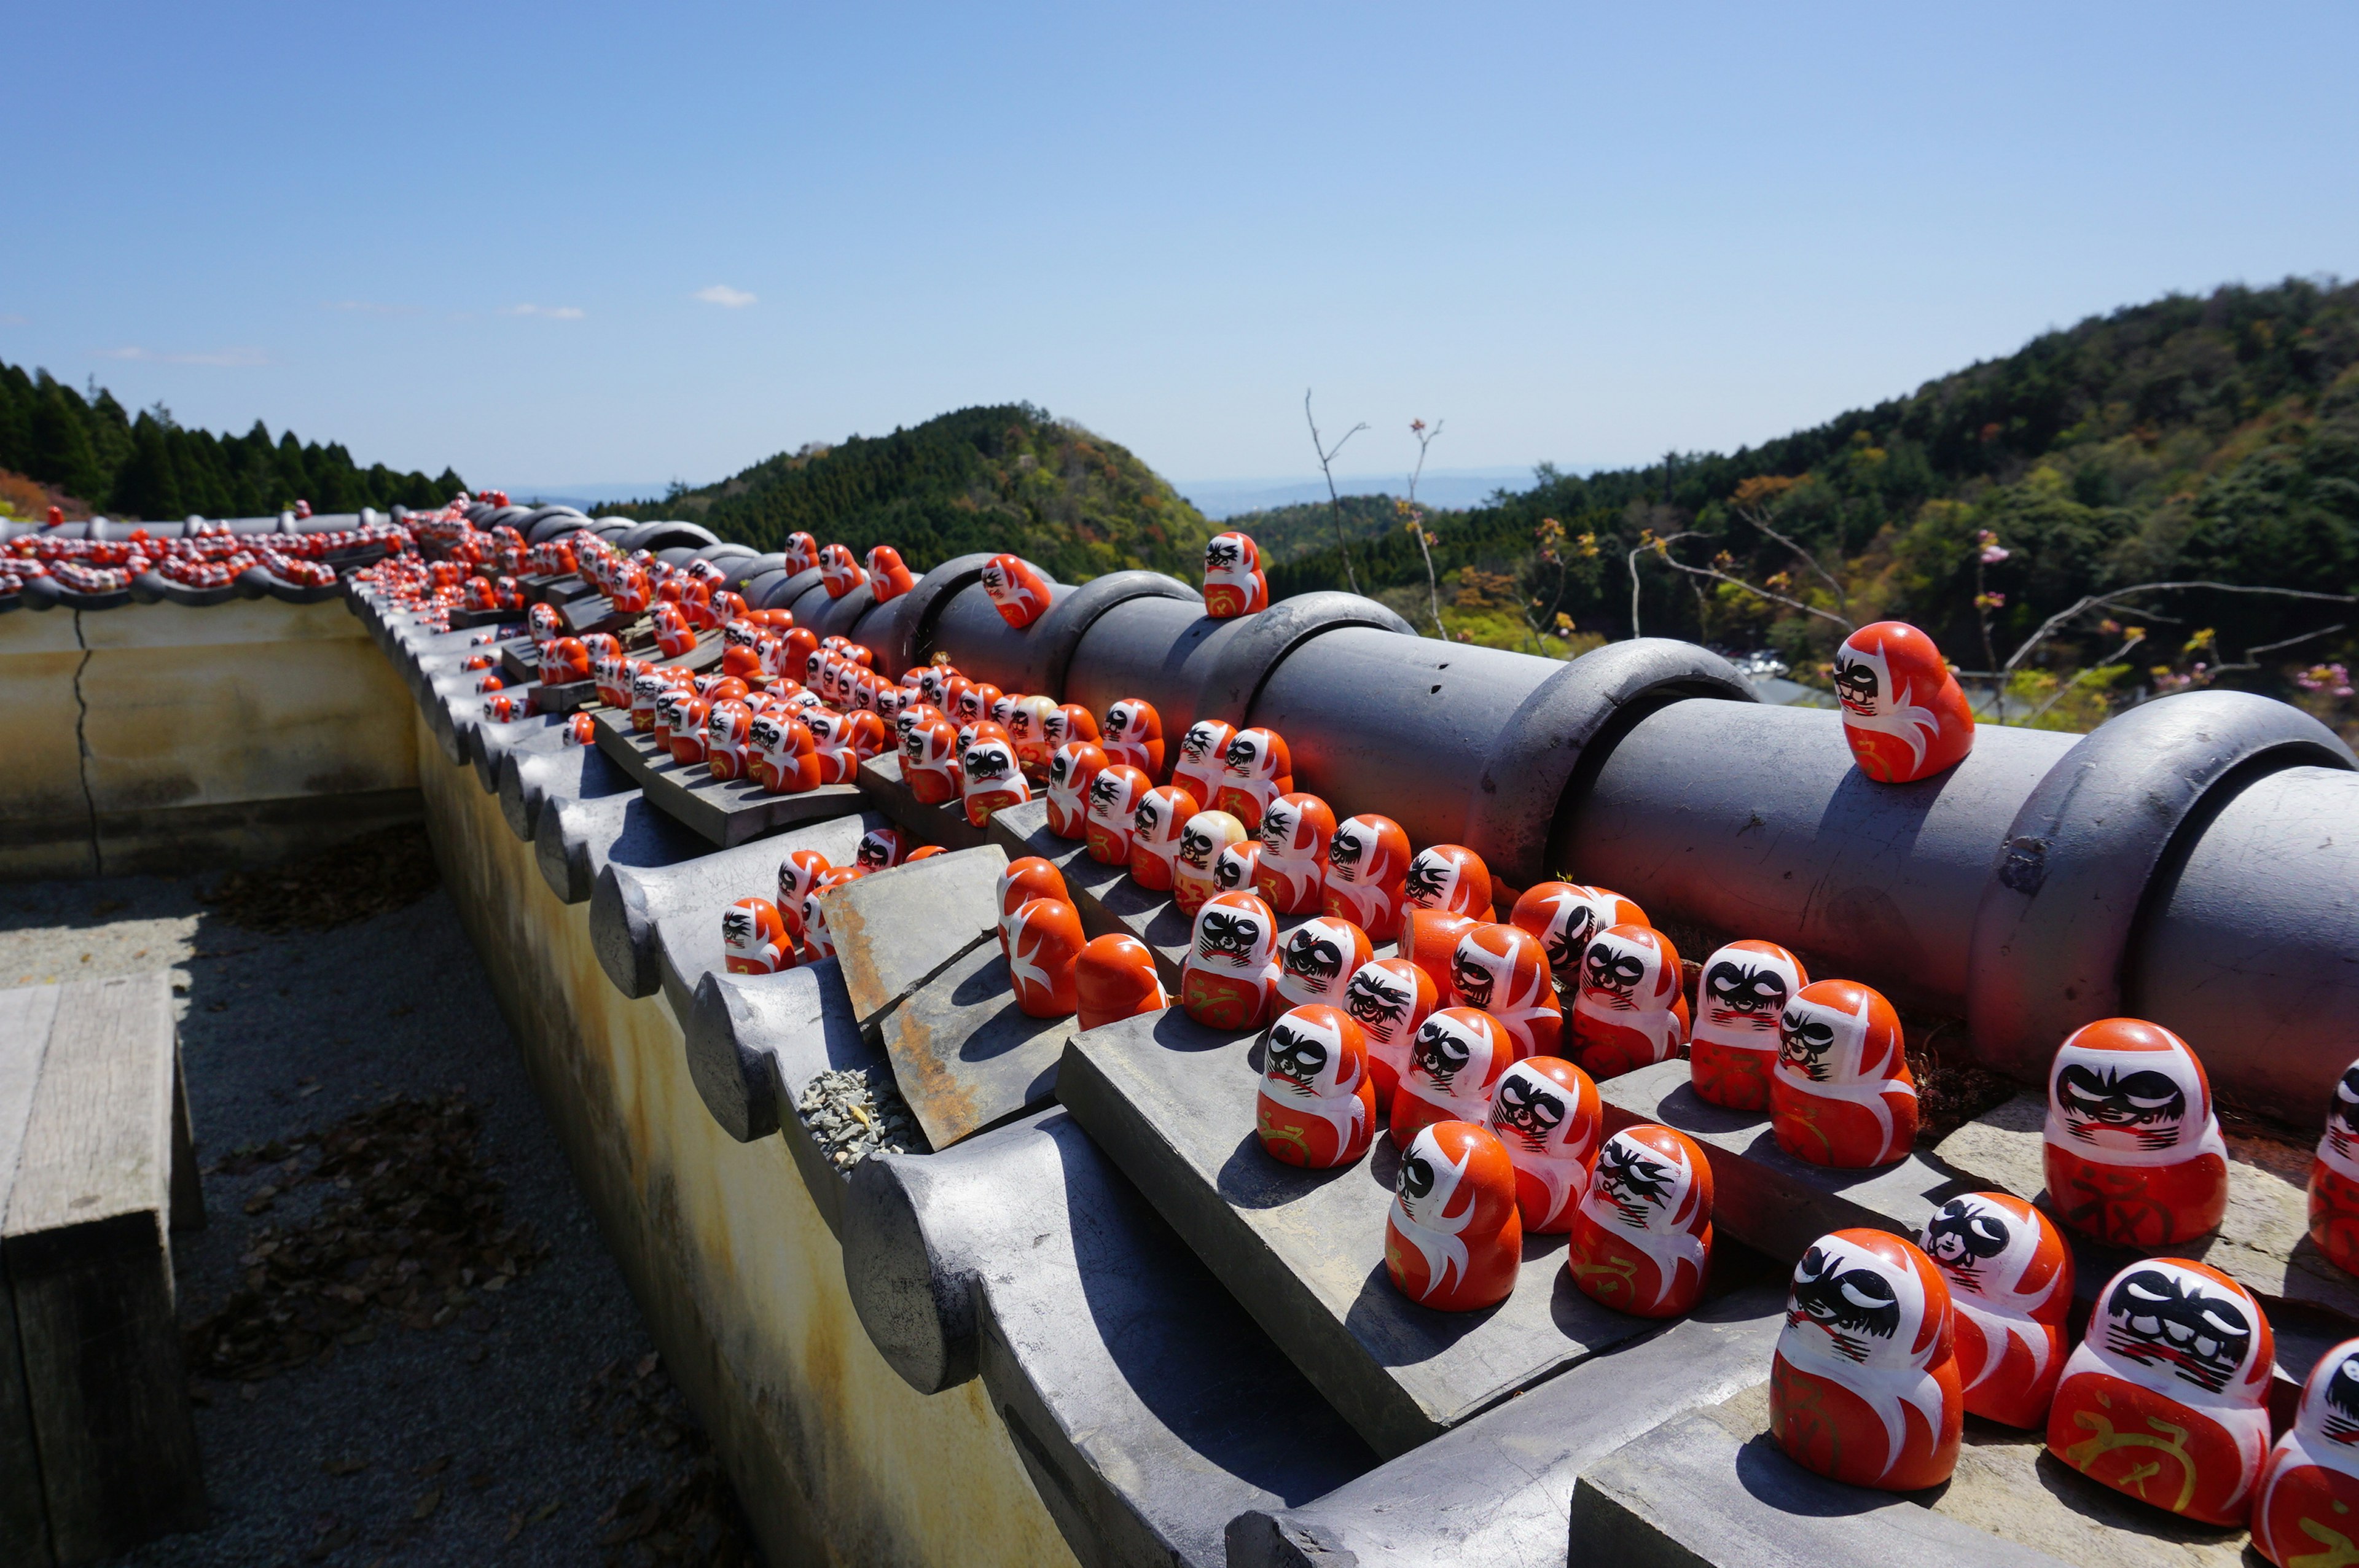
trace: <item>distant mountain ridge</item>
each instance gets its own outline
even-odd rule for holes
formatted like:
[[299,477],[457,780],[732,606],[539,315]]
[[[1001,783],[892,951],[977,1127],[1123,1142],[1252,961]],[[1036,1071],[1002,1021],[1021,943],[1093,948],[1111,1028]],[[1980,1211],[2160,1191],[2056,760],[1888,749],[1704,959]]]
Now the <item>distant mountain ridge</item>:
[[721,482],[609,509],[623,516],[686,518],[763,550],[777,550],[788,534],[799,531],[864,552],[876,544],[892,545],[919,572],[954,555],[985,550],[1016,552],[1063,580],[1079,580],[1118,569],[1147,568],[1199,580],[1204,544],[1215,530],[1207,518],[1125,448],[1027,403],[963,408],[883,437],[853,437],[834,446],[811,445],[766,460]]

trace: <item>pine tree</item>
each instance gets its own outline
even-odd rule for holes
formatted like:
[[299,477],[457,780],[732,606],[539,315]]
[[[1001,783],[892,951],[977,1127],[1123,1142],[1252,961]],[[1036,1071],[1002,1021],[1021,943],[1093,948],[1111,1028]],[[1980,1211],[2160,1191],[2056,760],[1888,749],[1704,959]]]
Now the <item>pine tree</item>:
[[76,498],[103,497],[108,488],[85,427],[81,399],[43,373],[38,373],[42,390],[32,412],[27,471],[30,477],[55,485]]

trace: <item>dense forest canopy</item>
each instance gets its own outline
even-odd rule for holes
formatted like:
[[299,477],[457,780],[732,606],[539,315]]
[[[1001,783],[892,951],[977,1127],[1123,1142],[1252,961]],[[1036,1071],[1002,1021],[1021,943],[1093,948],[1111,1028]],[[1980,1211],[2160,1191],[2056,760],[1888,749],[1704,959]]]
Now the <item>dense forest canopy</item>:
[[[2042,335],[2016,353],[1931,381],[1912,394],[1733,454],[1675,454],[1652,466],[1573,476],[1541,468],[1531,490],[1428,523],[1445,593],[1467,574],[1513,580],[1527,605],[1566,579],[1562,608],[1584,632],[1630,635],[1634,569],[1640,631],[1774,649],[1802,669],[1826,658],[1842,626],[1725,583],[1680,572],[1657,549],[1858,622],[1893,615],[1921,624],[1966,669],[2001,661],[2049,617],[2090,594],[2154,580],[2201,579],[2359,593],[2359,286],[2295,279],[2267,288],[2223,287],[2207,297],[2171,296]],[[2192,591],[2139,600],[2156,613],[2090,615],[2041,649],[2041,662],[2070,665],[2107,656],[2126,622],[2158,622],[2130,663],[2141,671],[2205,631],[2229,654],[2359,617],[2350,606]],[[1362,584],[1394,595],[1427,580],[1414,535],[1397,528],[1352,546]],[[1344,563],[1332,544],[1272,568],[1274,596],[1345,585]],[[2281,658],[2308,661],[2348,647],[2341,633],[2290,647]],[[1536,547],[1536,532],[1553,518],[1568,541],[1551,563]],[[1770,531],[1808,551],[1834,586]]]
[[25,476],[84,509],[140,520],[174,520],[194,514],[215,517],[268,515],[304,499],[319,513],[353,512],[365,506],[437,507],[466,486],[447,468],[437,480],[376,464],[361,470],[342,444],[302,443],[290,430],[274,439],[259,420],[244,437],[183,428],[162,406],[132,416],[109,392],[92,386],[88,397],[41,372],[0,363],[0,470]]
[[1217,529],[1125,448],[1027,404],[962,409],[892,434],[778,454],[719,483],[614,510],[622,514],[653,518],[679,516],[701,523],[721,535],[773,551],[798,530],[864,552],[875,544],[892,544],[918,571],[956,554],[1013,550],[1066,581],[1140,567],[1199,578],[1204,543]]

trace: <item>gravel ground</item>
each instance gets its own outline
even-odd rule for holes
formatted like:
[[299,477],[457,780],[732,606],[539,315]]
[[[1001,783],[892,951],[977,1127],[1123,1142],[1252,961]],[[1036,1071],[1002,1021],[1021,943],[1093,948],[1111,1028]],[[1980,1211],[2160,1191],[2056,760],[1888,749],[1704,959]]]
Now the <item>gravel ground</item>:
[[317,1134],[396,1098],[462,1097],[480,1127],[467,1178],[531,1238],[512,1278],[475,1278],[435,1327],[409,1327],[437,1312],[360,1309],[367,1326],[335,1337],[289,1370],[245,1381],[191,1378],[212,1521],[206,1530],[157,1541],[120,1561],[138,1564],[452,1564],[738,1560],[734,1506],[695,1424],[658,1366],[645,1325],[542,1118],[487,983],[444,892],[337,929],[269,935],[233,925],[197,896],[213,879],[119,878],[13,886],[0,906],[0,987],[162,969],[172,975],[210,1225],[174,1239],[182,1323],[192,1325],[246,1286],[257,1232],[299,1230],[352,1189],[303,1178],[321,1153]]

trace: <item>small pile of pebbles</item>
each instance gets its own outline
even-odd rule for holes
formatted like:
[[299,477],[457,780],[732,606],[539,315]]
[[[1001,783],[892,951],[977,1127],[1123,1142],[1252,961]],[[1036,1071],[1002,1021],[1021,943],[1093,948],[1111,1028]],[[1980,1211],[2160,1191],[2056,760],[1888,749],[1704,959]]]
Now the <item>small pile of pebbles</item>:
[[859,1070],[832,1070],[813,1077],[798,1102],[798,1111],[837,1169],[848,1170],[874,1152],[930,1152],[930,1148],[887,1069],[881,1066]]

